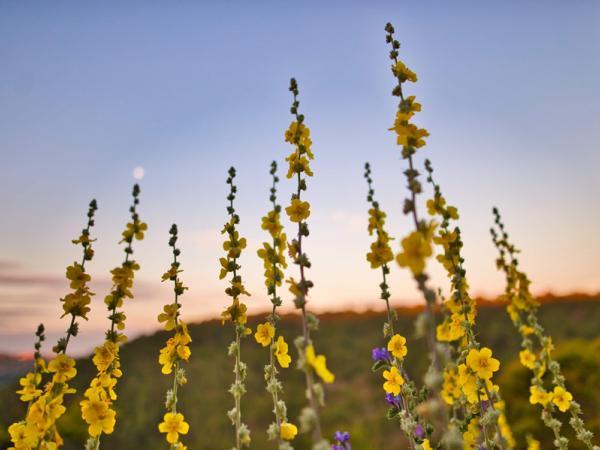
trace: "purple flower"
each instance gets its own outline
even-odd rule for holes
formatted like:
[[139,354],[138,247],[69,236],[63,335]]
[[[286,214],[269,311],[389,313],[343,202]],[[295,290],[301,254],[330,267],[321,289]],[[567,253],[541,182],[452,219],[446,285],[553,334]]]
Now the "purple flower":
[[349,434],[348,432],[344,432],[336,431],[334,438],[337,441],[341,443],[348,442],[350,438]]
[[481,408],[483,412],[486,412],[489,406],[489,402],[486,400],[482,400],[481,403]]
[[334,434],[334,439],[336,443],[332,445],[332,450],[351,450],[350,441],[349,443],[350,437],[350,436],[348,432],[344,432],[336,431],[335,436]]
[[423,438],[424,434],[424,430],[422,426],[419,424],[417,424],[415,428],[415,434],[419,439]]
[[372,359],[375,361],[389,361],[391,360],[391,356],[389,352],[385,347],[380,347],[382,348],[374,348],[372,351]]
[[387,393],[385,397],[386,402],[390,405],[396,407],[400,407],[401,401],[401,397],[400,395],[396,395],[396,396],[390,393]]

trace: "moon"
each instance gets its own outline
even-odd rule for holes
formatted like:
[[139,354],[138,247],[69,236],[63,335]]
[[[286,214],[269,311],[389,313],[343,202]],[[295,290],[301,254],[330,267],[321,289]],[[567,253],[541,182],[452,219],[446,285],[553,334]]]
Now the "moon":
[[138,180],[140,180],[144,178],[145,172],[144,168],[140,166],[138,166],[134,168],[132,173],[134,178]]

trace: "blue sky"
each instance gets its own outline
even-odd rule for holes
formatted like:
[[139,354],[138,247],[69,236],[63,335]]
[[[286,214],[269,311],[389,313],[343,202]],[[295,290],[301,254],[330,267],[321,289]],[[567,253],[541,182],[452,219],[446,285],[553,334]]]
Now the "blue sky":
[[[138,298],[128,308],[131,334],[152,331],[155,316],[170,293],[158,280],[169,262],[167,234],[171,222],[178,222],[182,238],[184,277],[192,289],[184,300],[183,314],[195,320],[216,315],[227,302],[218,279],[219,230],[225,220],[226,170],[233,163],[238,169],[241,230],[251,244],[241,263],[252,293],[249,310],[257,312],[268,307],[262,287],[260,262],[254,254],[264,236],[257,224],[268,205],[268,165],[273,158],[282,163],[289,149],[281,137],[290,120],[288,83],[291,75],[299,79],[301,107],[312,130],[316,159],[307,197],[313,202],[312,231],[307,250],[313,261],[314,294],[311,303],[316,310],[377,307],[377,278],[363,259],[368,244],[363,163],[371,160],[378,197],[390,216],[390,233],[401,238],[411,224],[400,212],[404,194],[403,165],[390,131],[395,107],[383,28],[387,21],[393,22],[402,45],[401,57],[419,76],[419,83],[407,88],[424,106],[417,122],[432,134],[422,155],[431,158],[447,198],[459,207],[471,284],[474,294],[494,295],[502,291],[502,278],[493,267],[494,250],[488,236],[492,205],[500,206],[537,292],[600,291],[598,208],[599,181],[600,57],[600,4],[593,1],[561,2],[279,2],[0,2],[0,203],[3,218],[0,222],[0,350],[27,350],[36,324],[45,321],[53,337],[67,326],[58,317],[64,267],[79,255],[69,241],[81,227],[89,198],[98,198],[97,258],[89,267],[97,282],[98,299],[75,348],[83,352],[96,342],[106,325],[100,299],[108,287],[108,270],[120,262],[119,233],[126,220],[133,167],[145,167],[140,212],[151,228],[135,255],[140,263]],[[397,303],[419,300],[408,274],[394,270],[392,291]],[[447,287],[439,268],[432,268],[435,283]],[[282,203],[291,192],[292,182],[282,181]]]

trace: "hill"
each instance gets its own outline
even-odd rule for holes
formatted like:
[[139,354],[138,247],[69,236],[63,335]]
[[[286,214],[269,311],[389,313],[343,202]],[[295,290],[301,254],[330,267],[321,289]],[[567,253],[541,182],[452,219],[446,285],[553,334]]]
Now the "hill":
[[[371,348],[382,344],[381,331],[383,320],[382,313],[336,313],[321,315],[321,326],[315,337],[317,349],[327,355],[328,363],[336,375],[336,382],[327,388],[328,405],[322,416],[325,433],[330,436],[338,429],[350,431],[355,449],[401,448],[402,436],[396,424],[386,421],[380,374],[371,373]],[[192,356],[187,369],[189,383],[182,389],[181,408],[192,427],[186,441],[192,450],[231,448],[232,431],[225,413],[232,401],[227,391],[232,378],[232,363],[226,355],[226,349],[232,337],[231,327],[223,327],[218,320],[189,326],[192,339]],[[122,366],[125,374],[118,388],[118,423],[114,434],[104,439],[102,448],[117,449],[163,449],[167,446],[156,429],[164,411],[164,399],[170,378],[160,374],[157,355],[167,336],[163,331],[153,335],[139,338],[122,347]],[[568,341],[580,339],[586,342],[600,336],[600,300],[571,298],[567,301],[545,301],[540,311],[540,320],[552,335],[556,344],[572,345]],[[243,355],[249,366],[248,393],[243,400],[244,416],[252,431],[253,449],[275,448],[265,441],[265,428],[271,420],[271,401],[264,389],[262,373],[266,352],[251,338],[243,342]],[[518,353],[519,339],[502,306],[485,302],[480,309],[478,327],[480,342],[493,348],[505,369]],[[75,385],[78,391],[61,423],[66,449],[82,448],[85,437],[85,428],[80,416],[77,402],[93,372],[90,359],[78,361],[79,372]],[[425,341],[412,338],[415,309],[399,310],[400,331],[408,337],[409,353],[407,359],[407,370],[419,380],[426,366]],[[6,426],[24,413],[24,405],[18,401],[13,384],[0,390],[0,442],[6,446]],[[303,405],[303,380],[300,372],[290,367],[281,374],[291,418],[295,418]],[[284,318],[283,334],[290,343],[301,328],[297,315]],[[571,377],[576,377],[575,395],[590,388],[597,392],[597,386],[587,385],[594,374],[569,372]],[[517,369],[500,377],[501,385],[507,384],[507,392],[519,392],[514,379]],[[519,404],[506,397],[509,419],[520,421],[518,408],[514,415],[510,408]],[[600,415],[596,405],[591,404],[588,410],[598,424]],[[296,442],[295,449],[310,448],[302,436]],[[600,365],[600,357],[596,353],[593,365],[587,365],[587,372]],[[250,319],[250,325],[254,327],[261,317]],[[526,411],[530,421],[538,420]],[[526,373],[518,376],[526,380]]]

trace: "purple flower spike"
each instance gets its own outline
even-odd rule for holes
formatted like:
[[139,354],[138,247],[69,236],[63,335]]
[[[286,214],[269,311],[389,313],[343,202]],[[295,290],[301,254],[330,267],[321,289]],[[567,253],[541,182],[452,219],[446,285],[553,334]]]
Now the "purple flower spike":
[[415,434],[418,438],[422,439],[424,435],[424,431],[423,427],[419,424],[417,424],[415,428]]
[[375,361],[389,361],[391,360],[391,356],[389,352],[385,347],[380,347],[382,348],[374,348],[372,351],[372,359]]

